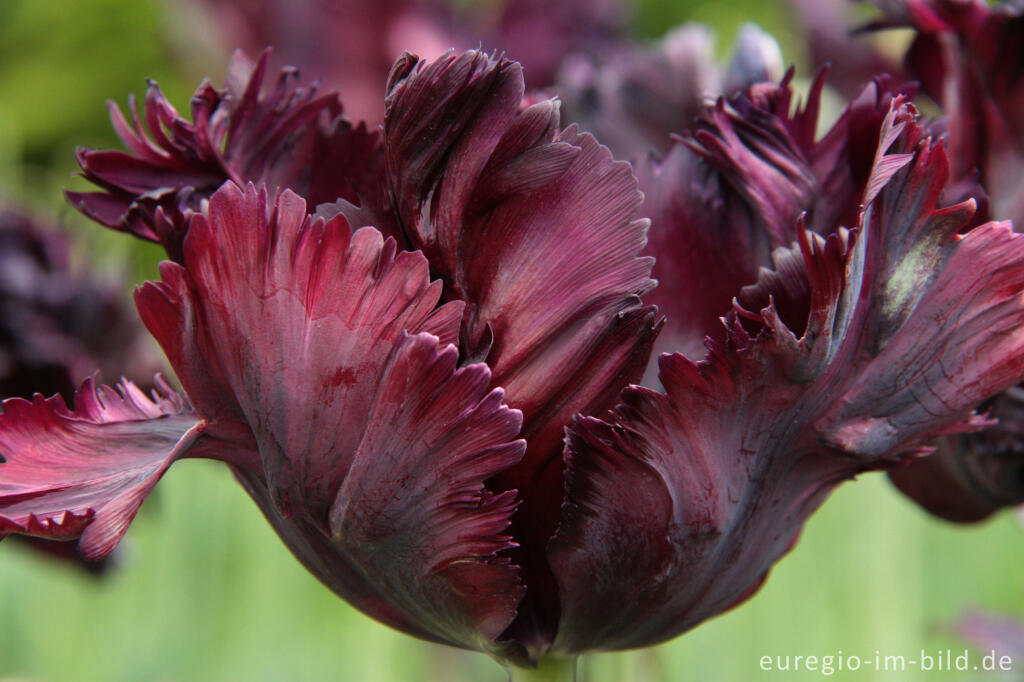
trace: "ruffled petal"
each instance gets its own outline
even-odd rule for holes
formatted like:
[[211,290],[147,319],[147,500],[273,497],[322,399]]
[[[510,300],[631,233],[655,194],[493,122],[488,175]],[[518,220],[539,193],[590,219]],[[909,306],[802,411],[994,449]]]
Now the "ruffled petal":
[[524,591],[505,551],[515,546],[506,532],[515,505],[515,491],[493,494],[484,487],[482,481],[521,458],[525,444],[515,439],[520,423],[520,414],[501,405],[501,389],[488,390],[489,373],[482,363],[455,370],[457,355],[454,347],[440,348],[435,337],[423,334],[401,338],[383,370],[378,399],[356,446],[353,462],[330,511],[329,527],[303,510],[285,519],[262,480],[241,469],[235,473],[296,557],[326,585],[369,616],[420,638],[489,652],[498,657],[522,659],[517,645],[495,641],[511,621]]
[[201,435],[201,420],[184,400],[157,377],[158,389],[150,398],[130,382],[119,384],[118,390],[86,380],[75,396],[75,409],[69,409],[58,395],[46,400],[38,394],[31,402],[18,398],[4,400],[0,414],[0,536],[17,533],[62,540],[80,537],[78,549],[86,559],[97,560],[109,554],[121,539],[146,496],[173,461],[186,455]]
[[497,554],[515,546],[506,532],[515,506],[515,490],[495,494],[486,489],[483,482],[520,461],[526,444],[517,438],[522,415],[504,406],[502,389],[489,390],[490,376],[485,364],[475,364],[456,370],[458,355],[455,346],[439,347],[435,336],[423,334],[403,337],[396,345],[381,375],[376,397],[347,475],[330,510],[330,530],[334,540],[371,581],[404,612],[410,613],[421,626],[447,641],[484,650],[497,648],[495,641],[510,624],[525,590],[518,582],[518,569]]
[[1017,386],[982,406],[988,416],[997,421],[981,431],[945,436],[937,440],[935,453],[931,456],[908,461],[906,465],[888,474],[899,489],[920,504],[931,513],[953,522],[970,522],[984,520],[1000,509],[1024,504],[1024,389]]
[[315,87],[297,87],[297,71],[285,68],[273,84],[268,83],[269,50],[254,63],[239,51],[232,57],[225,88],[219,89],[204,81],[192,98],[192,123],[180,115],[152,81],[147,93],[143,117],[130,99],[131,122],[111,103],[111,122],[128,151],[79,150],[77,156],[84,176],[104,191],[91,193],[67,192],[68,200],[86,215],[107,226],[162,244],[173,260],[181,261],[181,245],[191,215],[226,181],[264,183],[272,189],[289,188],[305,196],[312,205],[343,200],[381,215],[384,204],[383,163],[378,134],[369,132],[364,125],[354,126],[343,117],[336,93],[318,95]]
[[[194,217],[185,246],[185,265],[165,264],[163,283],[146,285],[139,294],[143,319],[164,347],[203,415],[240,414],[256,433],[271,487],[286,514],[301,506],[325,512],[350,463],[352,444],[333,443],[337,433],[356,435],[351,426],[364,423],[381,367],[402,331],[436,331],[450,342],[457,338],[458,314],[444,308],[434,311],[440,296],[440,282],[429,283],[427,263],[420,254],[397,251],[395,243],[369,227],[352,233],[344,218],[311,221],[301,198],[287,191],[272,201],[267,193],[250,185],[244,190],[230,183],[211,198],[209,212]],[[179,322],[170,327],[168,309],[177,310]],[[437,320],[447,321],[449,329],[438,329]],[[461,310],[461,303],[448,304]]]
[[557,601],[542,551],[557,522],[562,490],[560,455],[562,430],[574,412],[598,413],[612,406],[619,390],[642,373],[657,327],[655,310],[643,307],[638,297],[651,289],[650,260],[637,257],[645,241],[647,222],[636,217],[641,198],[628,164],[613,161],[607,149],[573,127],[560,131],[557,102],[545,101],[521,110],[524,87],[520,65],[473,51],[425,64],[408,55],[398,61],[391,75],[384,129],[388,168],[399,220],[414,247],[423,249],[434,272],[444,280],[449,296],[467,301],[461,340],[464,357],[487,360],[495,385],[505,388],[508,403],[524,413],[523,434],[529,444],[524,462],[498,478],[496,486],[526,491],[522,508],[514,519],[513,533],[524,547],[518,557],[531,590],[522,612],[532,612],[537,599],[545,604],[535,612],[547,623],[527,629],[553,631]]
[[[837,483],[867,469],[889,467],[903,458],[920,454],[928,436],[959,428],[977,403],[1015,383],[1024,371],[1024,238],[1013,234],[1007,224],[988,223],[960,236],[959,230],[971,220],[972,204],[936,209],[949,170],[943,147],[924,138],[905,107],[895,104],[884,124],[867,206],[857,231],[822,238],[800,231],[800,266],[787,266],[746,292],[746,300],[765,302],[759,312],[738,304],[729,316],[727,344],[713,345],[705,363],[696,364],[679,355],[662,357],[661,379],[668,393],[629,388],[610,422],[589,418],[576,420],[567,439],[568,496],[561,526],[548,551],[561,588],[563,610],[555,651],[566,652],[646,646],[674,636],[750,596],[774,562],[794,543],[803,522]],[[786,312],[771,304],[776,293],[791,298]]]
[[925,90],[942,108],[948,119],[948,133],[954,181],[971,181],[976,173],[992,200],[992,218],[1013,220],[1018,227],[1024,220],[1024,88],[1024,10],[1019,3],[990,4],[981,0],[907,0],[901,3],[878,3],[887,13],[875,26],[904,26],[913,28],[916,34],[905,56],[906,67],[922,84]]
[[[760,267],[770,265],[770,254],[775,247],[787,247],[796,237],[796,219],[804,213],[806,226],[822,234],[855,224],[878,144],[882,122],[897,93],[884,79],[869,83],[844,111],[835,124],[818,142],[815,137],[825,72],[821,70],[812,85],[806,104],[796,108],[791,72],[778,84],[761,83],[703,110],[694,125],[662,160],[648,159],[637,164],[637,174],[645,196],[644,213],[653,219],[645,254],[657,258],[653,273],[660,285],[648,297],[667,317],[667,325],[655,347],[655,352],[681,352],[694,359],[703,356],[706,336],[722,343],[725,336],[718,319],[729,311],[730,302],[741,286],[755,283]],[[656,383],[653,366],[644,381],[648,386]]]
[[520,460],[525,445],[516,439],[522,421],[519,413],[505,407],[484,364],[456,370],[458,331],[463,309],[461,301],[438,306],[442,283],[430,282],[427,261],[420,253],[398,251],[395,243],[370,227],[352,231],[344,218],[311,219],[301,198],[287,191],[274,198],[250,185],[243,190],[229,182],[209,200],[208,211],[193,218],[184,246],[184,264],[164,264],[164,282],[143,286],[138,297],[143,316],[195,398],[200,413],[216,417],[210,426],[243,422],[256,437],[261,463],[235,467],[251,493],[294,552],[330,587],[375,617],[414,634],[471,648],[496,649],[495,639],[511,620],[522,595],[516,567],[497,554],[514,546],[504,533],[514,508],[514,491],[490,493],[482,483]]

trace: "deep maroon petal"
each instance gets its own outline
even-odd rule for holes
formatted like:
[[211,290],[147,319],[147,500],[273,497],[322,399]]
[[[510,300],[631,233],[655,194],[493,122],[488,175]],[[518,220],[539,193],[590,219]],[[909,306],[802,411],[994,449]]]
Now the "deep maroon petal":
[[[79,192],[65,191],[65,196],[71,205],[89,218],[105,226],[120,229],[123,221],[131,206],[131,202],[127,198],[116,196],[103,192]],[[156,241],[156,236],[145,229],[142,234],[136,235],[151,241]]]
[[[636,164],[640,187],[645,192],[644,213],[653,219],[645,254],[656,257],[654,275],[660,285],[648,296],[667,316],[667,325],[655,347],[655,352],[681,352],[694,359],[703,356],[706,336],[721,342],[725,335],[719,320],[742,285],[755,283],[760,267],[771,265],[770,254],[775,247],[788,247],[796,237],[796,219],[803,213],[809,228],[824,234],[855,223],[879,141],[881,125],[895,93],[884,80],[869,83],[847,107],[827,134],[814,141],[825,74],[822,70],[814,81],[805,106],[795,108],[790,72],[780,84],[761,83],[703,110],[684,141],[674,145],[663,160],[647,159]],[[644,384],[655,385],[654,371],[651,367]]]
[[111,104],[111,121],[128,151],[79,150],[77,157],[85,177],[103,189],[103,193],[67,193],[72,204],[101,223],[163,244],[173,259],[180,260],[181,246],[191,214],[226,181],[264,183],[273,190],[288,188],[306,197],[312,205],[344,200],[377,216],[384,216],[383,158],[378,136],[361,124],[356,127],[343,117],[336,93],[318,94],[315,87],[299,88],[295,69],[283,69],[274,84],[268,82],[269,51],[254,63],[238,51],[230,61],[226,86],[221,90],[204,81],[192,98],[191,123],[179,114],[152,82],[147,92],[144,115],[140,118],[133,99],[130,103],[131,122]]
[[[802,267],[789,266],[774,275],[765,274],[746,300],[768,302],[760,311],[737,306],[728,318],[729,338],[698,365],[679,355],[662,357],[660,377],[668,393],[628,389],[611,422],[582,418],[573,425],[567,443],[568,501],[549,554],[561,588],[563,612],[555,649],[563,652],[645,646],[676,635],[751,595],[772,564],[793,544],[804,521],[837,483],[865,469],[885,467],[922,451],[922,439],[962,426],[975,404],[1015,383],[1024,371],[1024,238],[1014,235],[1006,224],[988,223],[961,236],[957,232],[971,220],[972,204],[936,209],[949,170],[943,147],[921,137],[905,107],[895,106],[883,126],[867,207],[856,232],[822,238],[801,230]],[[776,292],[797,298],[802,290],[806,300],[783,313],[770,303]]]
[[0,426],[0,535],[19,533],[54,539],[69,539],[81,536],[79,551],[87,559],[99,559],[110,553],[120,540],[147,495],[171,463],[186,454],[201,434],[200,420],[184,400],[158,379],[159,391],[150,398],[128,381],[121,384],[117,391],[107,386],[96,386],[90,378],[76,394],[74,410],[68,409],[60,396],[45,399],[38,394],[31,402],[18,398],[3,401]]
[[458,352],[452,345],[440,350],[435,337],[422,334],[401,338],[383,370],[376,397],[349,470],[330,511],[330,529],[334,539],[358,567],[402,610],[412,614],[423,627],[448,641],[485,650],[495,648],[495,641],[511,622],[525,590],[518,583],[518,571],[505,557],[495,558],[498,553],[515,546],[505,533],[515,506],[515,491],[492,495],[482,483],[520,460],[526,445],[516,440],[522,416],[502,404],[502,390],[489,390],[490,374],[483,363],[456,370]]
[[[757,217],[722,177],[685,145],[675,144],[663,160],[646,159],[636,164],[637,176],[645,195],[645,212],[652,217],[652,225],[645,253],[656,257],[653,273],[659,284],[646,298],[667,314],[666,325],[654,347],[655,357],[665,352],[681,352],[690,357],[702,357],[706,336],[722,336],[719,319],[727,310],[739,287],[756,281],[759,266],[769,262],[772,245],[768,231],[763,228]],[[644,385],[656,385],[656,368],[650,367]]]
[[454,347],[440,348],[435,337],[403,335],[383,369],[378,397],[357,444],[352,465],[331,509],[329,527],[303,510],[285,519],[261,479],[241,470],[235,472],[285,542],[310,571],[350,603],[382,622],[424,639],[487,651],[499,656],[520,656],[515,645],[495,642],[508,625],[523,594],[516,568],[498,553],[515,546],[505,534],[514,505],[514,491],[495,495],[483,487],[483,480],[521,458],[523,442],[514,440],[520,424],[519,414],[501,405],[501,389],[488,390],[489,373],[482,363],[455,370],[457,355]]
[[554,584],[544,560],[544,546],[556,527],[562,492],[560,454],[563,428],[575,412],[596,413],[611,407],[619,390],[642,373],[657,328],[654,309],[643,307],[638,297],[651,289],[650,260],[636,257],[645,242],[646,221],[636,218],[641,196],[627,164],[613,161],[607,149],[573,127],[560,131],[557,103],[546,101],[521,110],[524,87],[520,65],[475,51],[425,64],[408,55],[397,62],[390,79],[384,134],[389,176],[400,223],[414,246],[423,250],[451,296],[466,301],[461,347],[467,358],[485,359],[492,370],[494,385],[505,387],[509,404],[523,412],[527,454],[521,464],[497,478],[498,489],[516,488],[524,492],[523,505],[514,520],[513,533],[523,547],[515,560],[522,565],[530,591],[521,612],[522,630],[516,636],[541,650],[549,643],[558,607]]
[[[185,246],[185,266],[164,265],[165,284],[151,286],[143,298],[165,296],[172,306],[196,320],[195,327],[183,323],[177,328],[207,339],[194,341],[201,358],[186,350],[181,374],[189,378],[207,368],[207,378],[219,371],[223,388],[208,393],[230,394],[263,445],[262,454],[271,486],[286,512],[299,504],[324,512],[349,465],[353,444],[333,443],[337,433],[358,437],[351,426],[365,422],[380,369],[402,331],[436,330],[454,341],[459,317],[443,309],[435,313],[441,285],[429,282],[426,262],[420,254],[397,251],[393,240],[385,242],[378,231],[366,228],[352,233],[343,219],[310,221],[304,200],[286,191],[270,206],[268,195],[250,186],[244,191],[229,183],[210,200],[209,214],[194,217]],[[162,344],[164,316],[155,311],[143,315]],[[176,370],[177,341],[170,337],[168,353]],[[433,315],[440,315],[452,326],[447,330],[437,330]],[[208,410],[201,391],[196,404],[205,416]]]
[[635,307],[635,296],[652,288],[649,260],[635,258],[644,241],[645,222],[635,217],[641,198],[627,164],[612,162],[606,149],[573,128],[559,132],[557,105],[547,101],[519,111],[524,86],[519,64],[473,52],[425,65],[410,57],[397,63],[391,79],[385,141],[399,219],[415,247],[422,248],[432,267],[468,305],[464,343],[470,355],[485,353],[493,339],[488,358],[499,382],[542,352],[571,325],[607,312]]
[[429,281],[427,261],[420,253],[400,251],[372,227],[352,231],[343,217],[312,220],[302,199],[287,191],[273,199],[250,184],[244,191],[229,182],[210,199],[208,212],[194,217],[184,247],[184,265],[164,264],[162,284],[148,284],[139,293],[140,310],[204,415],[214,417],[210,426],[243,422],[255,436],[262,464],[235,469],[293,551],[330,587],[375,617],[414,634],[472,648],[498,650],[494,640],[512,619],[522,594],[516,567],[498,553],[514,546],[504,533],[514,508],[514,491],[492,494],[482,483],[521,459],[520,414],[503,406],[501,390],[490,391],[491,374],[483,364],[456,370],[458,330],[464,306],[459,301],[438,307],[442,283]]
[[981,521],[1002,508],[1024,504],[1024,389],[1017,386],[982,406],[988,416],[998,422],[979,432],[947,435],[939,439],[934,455],[909,461],[901,468],[891,471],[889,475],[898,488],[930,512],[948,520],[958,522]]

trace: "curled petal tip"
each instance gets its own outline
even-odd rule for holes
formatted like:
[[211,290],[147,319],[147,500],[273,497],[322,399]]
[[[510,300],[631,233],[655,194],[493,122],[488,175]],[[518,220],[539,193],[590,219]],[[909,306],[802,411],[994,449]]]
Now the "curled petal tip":
[[0,450],[5,454],[0,469],[0,535],[16,532],[54,539],[80,538],[79,550],[86,559],[96,560],[105,557],[119,542],[143,500],[171,463],[188,452],[200,435],[199,421],[182,397],[159,388],[150,399],[128,381],[115,389],[86,380],[76,395],[74,410],[68,408],[60,397],[44,398],[37,394],[31,402],[20,399],[4,400],[0,421]]

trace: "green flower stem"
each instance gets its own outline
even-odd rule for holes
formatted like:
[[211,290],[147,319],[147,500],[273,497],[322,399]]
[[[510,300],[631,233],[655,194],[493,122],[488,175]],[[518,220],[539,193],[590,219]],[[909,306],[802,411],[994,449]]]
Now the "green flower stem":
[[540,660],[536,668],[529,668],[509,667],[509,682],[576,682],[576,657],[566,658],[547,657]]

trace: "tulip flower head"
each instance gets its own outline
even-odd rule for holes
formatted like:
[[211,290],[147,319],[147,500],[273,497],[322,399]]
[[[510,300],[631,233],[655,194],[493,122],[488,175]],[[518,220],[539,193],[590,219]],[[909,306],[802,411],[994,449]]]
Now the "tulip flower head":
[[[318,98],[285,79],[267,91],[262,64],[236,58],[224,91],[204,84],[190,124],[153,93],[143,123],[113,118],[130,152],[80,152],[83,171],[102,191],[70,198],[106,224],[164,244],[171,258],[135,295],[141,318],[165,351],[184,392],[162,383],[151,397],[124,381],[117,389],[86,382],[70,409],[60,398],[6,401],[0,424],[0,531],[79,539],[83,554],[99,557],[112,550],[161,474],[178,459],[203,456],[225,462],[296,557],[330,589],[375,619],[420,638],[484,652],[511,666],[543,668],[586,652],[647,646],[672,638],[751,596],[834,486],[856,474],[923,455],[936,435],[983,427],[973,408],[1024,375],[1024,241],[1002,222],[971,226],[975,203],[942,204],[948,164],[942,142],[928,137],[903,95],[872,90],[827,137],[814,142],[815,105],[790,117],[787,81],[708,108],[706,127],[692,139],[692,221],[646,220],[635,174],[589,134],[562,124],[556,100],[525,106],[522,69],[511,60],[472,51],[428,63],[405,54],[390,71],[384,124],[377,135],[347,123],[333,97]],[[643,255],[650,226],[651,244],[676,243],[653,256],[670,272],[678,250],[689,272],[669,290],[684,309],[733,282],[735,300],[719,307],[724,327],[708,331],[706,315],[682,314],[673,337],[709,336],[703,360],[676,353],[659,358],[661,391],[639,387],[663,319],[651,304],[653,258]],[[674,174],[671,156],[649,172],[667,182]]]

